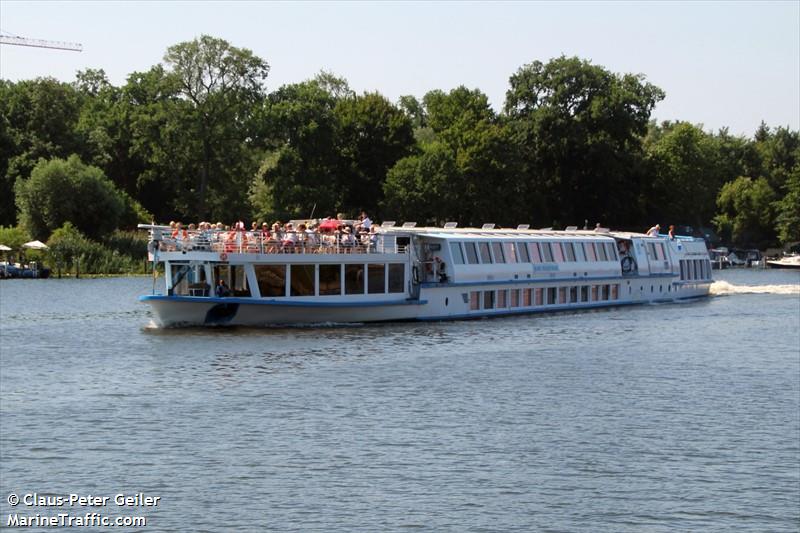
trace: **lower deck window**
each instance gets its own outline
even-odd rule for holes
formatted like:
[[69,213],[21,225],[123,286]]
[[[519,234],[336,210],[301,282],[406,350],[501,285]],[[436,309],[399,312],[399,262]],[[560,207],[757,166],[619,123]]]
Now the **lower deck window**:
[[360,264],[345,264],[345,294],[364,294],[365,281],[364,276],[364,265]]
[[574,303],[578,302],[578,287],[574,286],[570,288],[569,301],[570,303]]
[[589,286],[581,286],[580,291],[581,289],[580,301],[583,302],[588,302],[589,300]]
[[470,302],[470,310],[480,310],[480,291],[472,291],[469,296]]
[[319,267],[319,295],[341,295],[341,265],[337,264],[321,264]]
[[262,297],[281,297],[286,295],[286,265],[255,265],[254,270],[259,289]]
[[560,287],[558,293],[559,291],[558,302],[559,304],[563,304],[567,302],[567,288],[565,287]]
[[290,291],[291,296],[315,296],[315,265],[295,264],[290,267],[291,276]]
[[615,300],[619,299],[619,284],[615,284],[611,285],[611,300]]
[[555,287],[551,287],[547,289],[546,297],[547,299],[545,303],[549,305],[553,305],[557,303],[557,288]]
[[497,308],[506,308],[507,306],[507,291],[505,290],[500,290],[498,291],[497,292]]
[[405,289],[405,264],[400,263],[396,264],[388,264],[388,293],[403,293]]
[[531,293],[532,289],[527,288],[529,289],[523,289],[523,301],[522,306],[527,307],[531,305]]
[[483,308],[486,309],[493,309],[495,301],[495,295],[494,291],[483,291],[483,299],[484,303]]
[[384,293],[386,284],[385,281],[386,269],[384,264],[368,264],[367,288],[368,287],[367,293],[372,294],[380,294]]
[[541,288],[536,288],[534,291],[535,299],[535,301],[534,305],[539,306],[543,305],[543,289]]
[[519,289],[515,289],[510,291],[510,307],[519,307],[520,299],[520,291]]

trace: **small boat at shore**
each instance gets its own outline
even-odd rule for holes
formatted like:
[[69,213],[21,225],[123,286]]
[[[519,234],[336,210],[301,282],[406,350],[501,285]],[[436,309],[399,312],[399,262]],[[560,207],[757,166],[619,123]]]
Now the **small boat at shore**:
[[800,269],[800,255],[789,255],[791,256],[786,256],[779,259],[771,260],[767,260],[766,263],[770,268],[785,269]]
[[711,267],[704,240],[691,237],[650,236],[631,232],[568,230],[500,229],[489,223],[480,228],[458,228],[454,222],[441,227],[418,227],[412,222],[396,228],[393,222],[386,222],[359,240],[350,240],[348,232],[319,234],[298,232],[282,243],[263,231],[245,231],[243,227],[231,231],[213,230],[173,233],[168,226],[139,225],[150,232],[149,259],[165,266],[165,291],[139,297],[152,307],[155,322],[161,326],[206,325],[237,325],[256,326],[313,323],[354,323],[388,321],[462,319],[676,301],[707,296],[712,282]]

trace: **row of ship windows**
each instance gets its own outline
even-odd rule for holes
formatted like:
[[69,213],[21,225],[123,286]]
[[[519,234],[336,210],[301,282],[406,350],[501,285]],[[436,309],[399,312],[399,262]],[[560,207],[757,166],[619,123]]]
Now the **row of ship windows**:
[[468,242],[450,242],[451,253],[455,264],[527,263],[551,263],[595,261],[614,261],[618,259],[616,247],[611,242]]
[[255,265],[254,270],[261,297],[304,296],[332,296],[368,294],[403,293],[405,288],[405,264],[399,263],[382,264],[378,263],[367,264],[298,264],[284,265]]
[[680,280],[703,280],[711,278],[711,267],[709,259],[694,259],[692,260],[680,260]]
[[[264,297],[309,296],[327,296],[405,293],[405,263],[369,263],[365,264],[302,264],[254,265],[254,272],[260,295]],[[243,265],[214,265],[213,270],[213,280],[206,279],[205,270],[202,265],[172,264],[172,287],[169,294],[203,296],[218,295],[216,285],[221,280],[225,282],[229,296],[246,297],[253,296]]]
[[499,290],[473,291],[461,294],[465,303],[469,303],[470,310],[502,309],[510,308],[553,305],[588,302],[613,301],[619,299],[619,284],[605,284],[601,285],[588,285],[576,286]]

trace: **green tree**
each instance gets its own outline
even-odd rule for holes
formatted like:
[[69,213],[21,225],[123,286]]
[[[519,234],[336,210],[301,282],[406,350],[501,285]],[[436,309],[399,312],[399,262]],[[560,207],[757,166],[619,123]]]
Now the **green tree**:
[[383,186],[388,170],[401,158],[408,154],[413,146],[414,140],[411,122],[405,114],[382,96],[376,93],[367,93],[362,96],[357,96],[338,101],[334,111],[337,120],[338,142],[342,170],[338,181],[342,207],[349,212],[365,209],[374,216],[380,216],[379,207],[383,199]]
[[29,179],[18,179],[16,186],[16,199],[21,222],[35,238],[45,241],[50,233],[67,222],[71,222],[78,229],[88,236],[96,238],[111,232],[116,228],[126,209],[126,198],[104,175],[101,170],[95,167],[84,165],[75,154],[66,159],[41,160],[34,168]]
[[331,214],[343,209],[339,185],[340,156],[337,147],[338,121],[334,111],[337,101],[335,96],[314,79],[305,82],[283,86],[269,95],[261,121],[268,151],[262,158],[259,170],[250,187],[250,200],[257,218],[284,218],[309,215],[316,204],[315,214]]
[[717,200],[719,211],[714,220],[718,230],[724,237],[736,244],[762,248],[774,241],[774,227],[773,204],[775,197],[774,192],[765,178],[752,179],[747,177],[740,177],[735,180],[724,184],[719,193]]
[[269,65],[249,50],[232,46],[224,40],[205,35],[192,41],[180,43],[169,48],[163,58],[170,71],[170,75],[177,80],[178,93],[189,105],[183,111],[183,134],[188,150],[200,166],[196,175],[186,176],[188,183],[196,183],[196,187],[190,187],[194,192],[196,217],[205,218],[209,213],[218,218],[240,216],[245,202],[247,185],[255,169],[254,160],[247,156],[247,148],[254,130],[253,111],[260,106],[265,96],[263,83],[269,72]]
[[652,220],[665,221],[701,226],[705,225],[714,217],[716,200],[720,187],[728,180],[733,180],[737,175],[727,176],[720,170],[720,153],[715,139],[697,126],[683,122],[677,123],[665,123],[655,142],[647,142],[648,161],[652,169],[652,177],[644,191],[646,202],[646,211],[652,215]]
[[527,205],[537,207],[540,211],[534,214],[535,221],[545,223],[555,219],[579,223],[587,219],[619,224],[628,224],[641,218],[639,202],[643,154],[641,144],[653,107],[665,96],[661,89],[645,81],[643,76],[629,74],[617,75],[580,58],[563,56],[544,63],[537,61],[522,67],[510,78],[510,87],[506,95],[505,111],[510,121],[522,166],[520,178],[521,186],[520,194]]
[[776,214],[775,224],[779,239],[783,244],[787,244],[800,241],[800,164],[795,164],[791,173],[787,178],[783,187],[784,196],[775,202],[774,207]]
[[507,129],[500,122],[489,105],[487,96],[477,90],[470,90],[462,86],[449,92],[431,91],[423,99],[430,134],[420,147],[420,152],[399,161],[389,173],[384,188],[387,210],[403,218],[435,223],[453,219],[463,224],[477,224],[491,222],[507,225],[519,220],[520,210],[515,198],[516,188],[514,157]]
[[51,78],[40,78],[16,82],[0,81],[0,223],[12,223],[17,219],[14,207],[14,184],[18,178],[27,179],[39,158],[66,157],[72,153],[82,153],[83,143],[75,128],[82,103],[81,95],[70,85]]

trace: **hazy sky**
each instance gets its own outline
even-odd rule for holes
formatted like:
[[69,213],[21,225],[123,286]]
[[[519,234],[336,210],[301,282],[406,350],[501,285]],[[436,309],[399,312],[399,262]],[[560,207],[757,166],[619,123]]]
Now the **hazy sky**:
[[207,33],[252,50],[271,65],[268,88],[305,80],[324,69],[346,78],[357,92],[376,90],[395,102],[403,94],[421,96],[431,89],[448,90],[461,84],[484,91],[497,111],[503,106],[509,76],[525,63],[573,54],[618,73],[640,73],[667,93],[653,114],[658,120],[679,119],[702,124],[711,131],[727,125],[732,133],[751,136],[762,119],[769,125],[800,129],[800,1],[777,2],[343,2],[45,2],[0,0],[0,29],[6,34],[83,43],[82,53],[0,45],[0,78],[16,80],[47,76],[71,82],[77,69],[104,68],[113,84],[122,85],[130,72],[144,70],[161,61],[167,46]]

